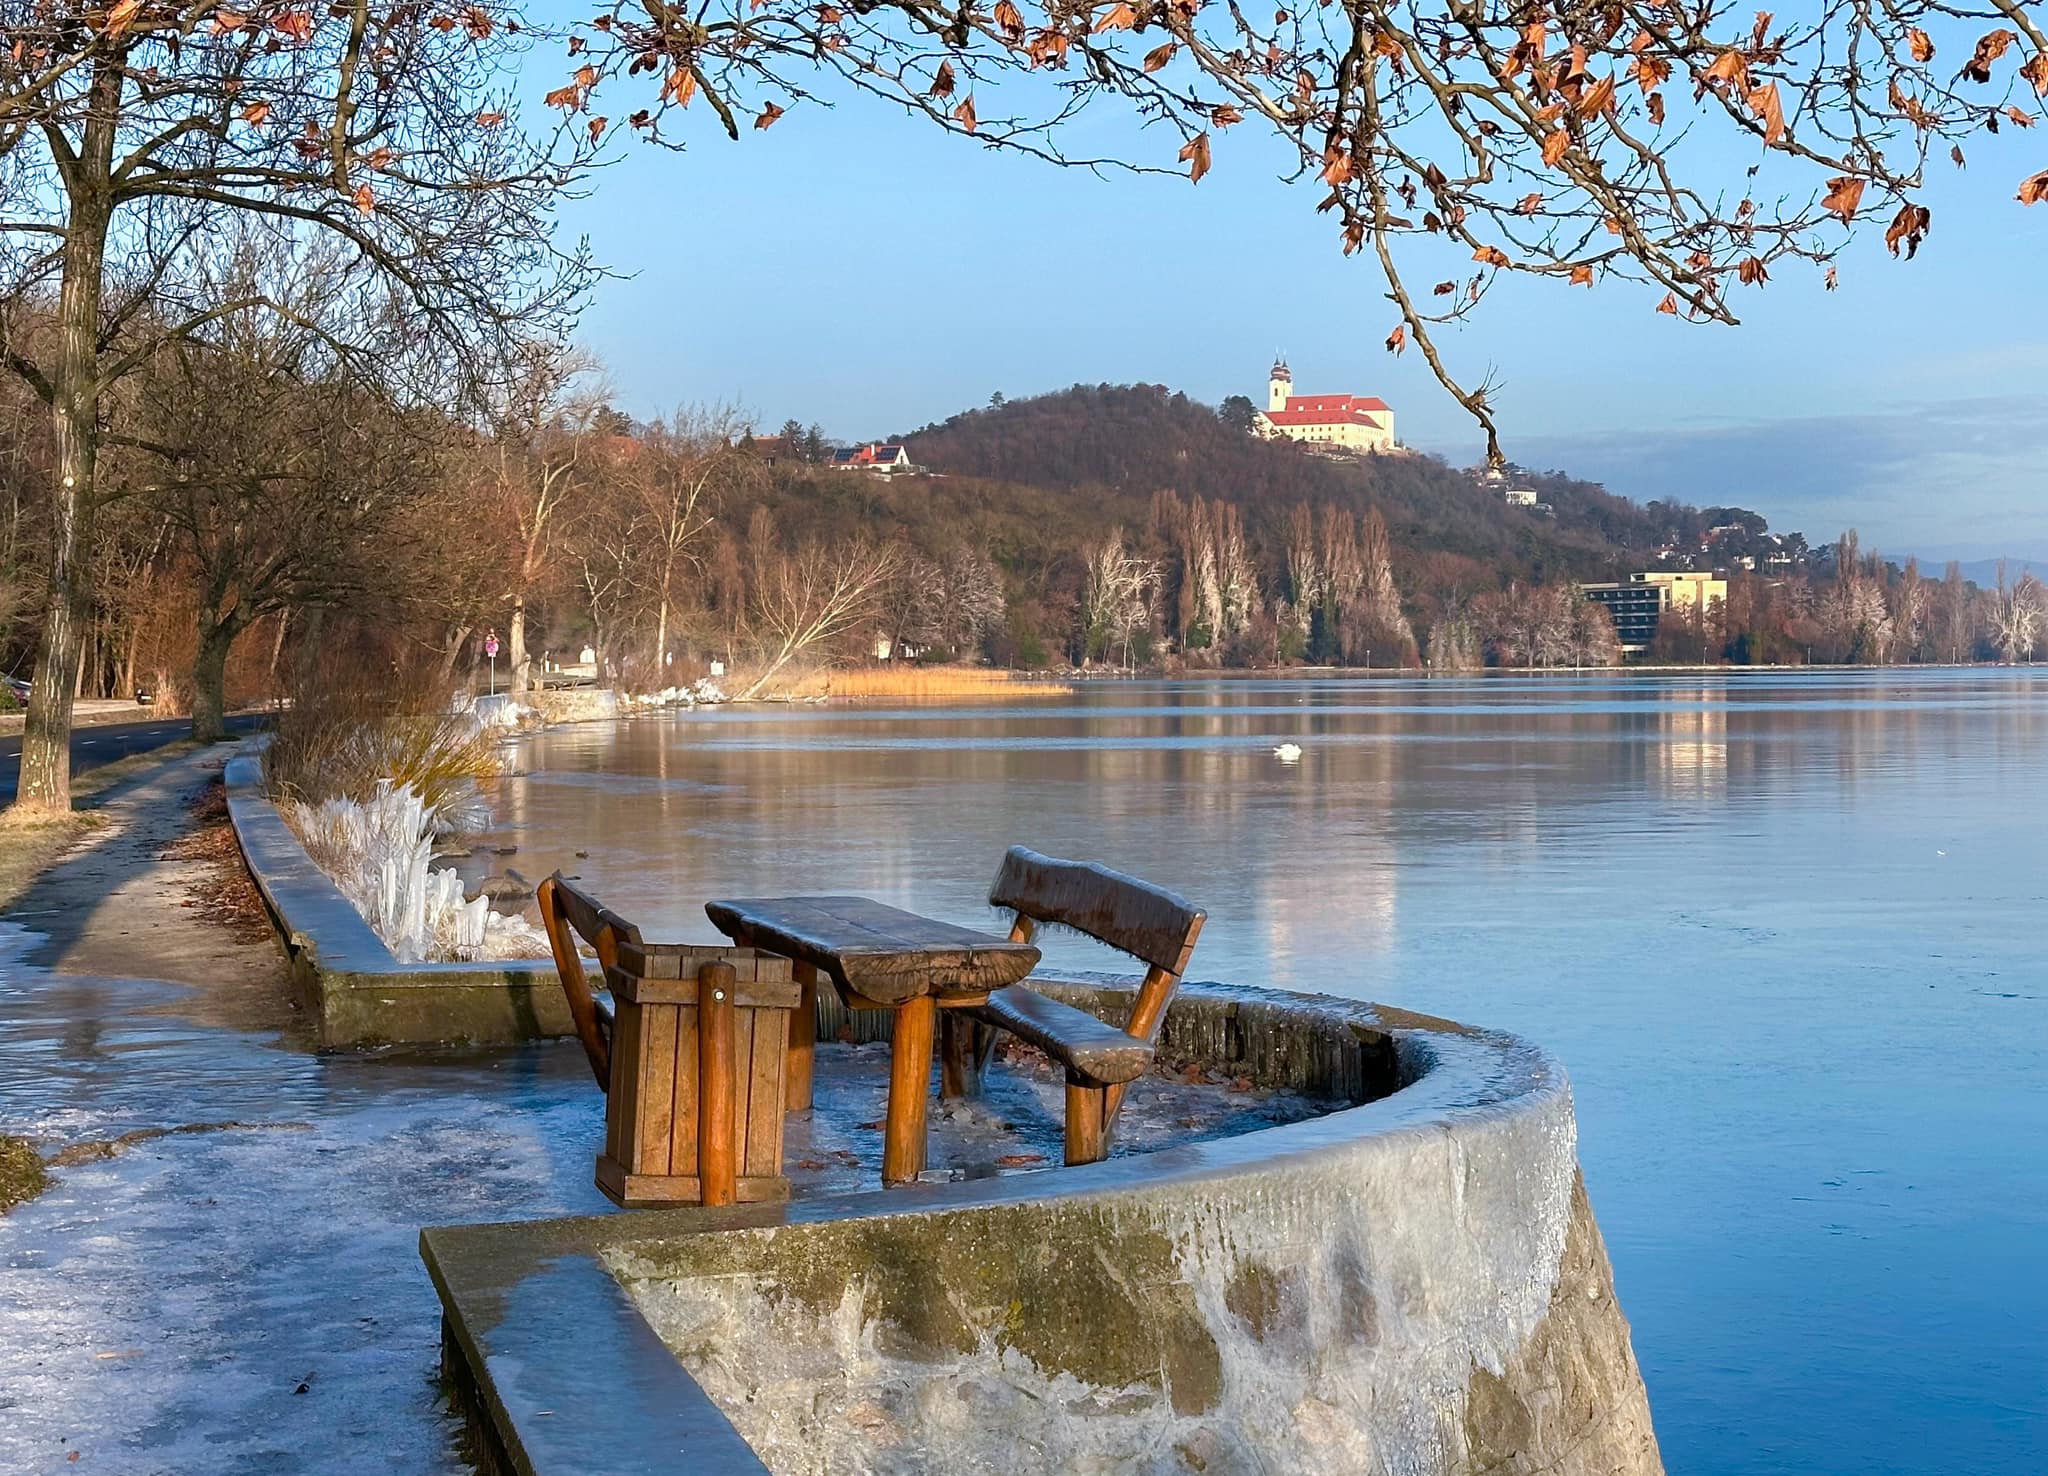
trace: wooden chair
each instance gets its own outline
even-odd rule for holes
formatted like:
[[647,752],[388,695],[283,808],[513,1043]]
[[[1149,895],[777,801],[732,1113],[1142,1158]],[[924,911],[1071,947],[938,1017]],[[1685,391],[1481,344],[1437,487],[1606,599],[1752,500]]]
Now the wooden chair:
[[610,1059],[615,1013],[611,1000],[594,994],[585,975],[575,939],[578,935],[592,947],[606,973],[617,964],[621,944],[642,942],[639,930],[557,873],[540,883],[537,893],[538,908],[578,1036],[583,1045],[601,1090],[609,1092],[611,1080]]
[[[693,1203],[710,1206],[788,1197],[782,1162],[791,1025],[803,995],[789,959],[752,948],[647,942],[633,926],[556,873],[538,888],[539,907],[573,1020],[606,1099],[606,1147],[597,1160],[596,1183],[622,1206]],[[604,967],[610,998],[595,996],[576,943],[579,937],[590,945]]]
[[1070,1165],[1099,1161],[1107,1155],[1109,1135],[1129,1084],[1151,1068],[1160,1027],[1207,915],[1175,894],[1097,864],[1049,858],[1019,846],[1009,850],[990,891],[990,904],[1015,911],[1011,939],[1029,943],[1041,924],[1065,925],[1137,958],[1148,966],[1123,1029],[1033,990],[1026,983],[996,990],[982,1006],[944,1012],[941,1021],[941,1091],[946,1096],[977,1095],[997,1031],[1005,1029],[1045,1051],[1066,1069],[1065,1161]]

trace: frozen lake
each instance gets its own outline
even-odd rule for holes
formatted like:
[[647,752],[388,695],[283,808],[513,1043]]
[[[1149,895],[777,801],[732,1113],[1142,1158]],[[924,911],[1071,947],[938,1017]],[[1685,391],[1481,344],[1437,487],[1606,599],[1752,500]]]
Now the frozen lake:
[[[1529,1034],[1566,1061],[1578,1097],[1582,1160],[1630,1318],[1669,1467],[1674,1473],[2048,1471],[2048,763],[2048,672],[1934,670],[1848,674],[1100,684],[1074,696],[992,706],[735,708],[561,729],[525,740],[499,806],[521,870],[534,880],[560,865],[644,925],[712,939],[700,905],[709,896],[854,891],[968,923],[989,919],[984,890],[1007,844],[1100,859],[1176,888],[1211,912],[1191,975],[1366,997]],[[1053,939],[1050,963],[1107,966],[1091,944]]]

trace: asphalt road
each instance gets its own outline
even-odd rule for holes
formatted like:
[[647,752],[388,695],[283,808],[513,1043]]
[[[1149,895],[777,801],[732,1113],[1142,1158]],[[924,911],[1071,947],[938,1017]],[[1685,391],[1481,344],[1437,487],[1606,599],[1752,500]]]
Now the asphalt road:
[[[74,728],[71,744],[71,761],[74,775],[117,759],[175,741],[189,734],[189,719],[170,719]],[[17,786],[22,738],[18,733],[0,737],[0,804],[12,800]],[[253,731],[263,719],[257,713],[228,717],[227,724],[232,733]]]

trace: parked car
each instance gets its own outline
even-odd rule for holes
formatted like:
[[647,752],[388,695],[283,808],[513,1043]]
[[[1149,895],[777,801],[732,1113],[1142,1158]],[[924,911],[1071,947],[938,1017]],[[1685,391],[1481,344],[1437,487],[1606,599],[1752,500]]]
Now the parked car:
[[26,678],[9,675],[4,678],[4,683],[7,689],[16,700],[24,704],[28,701],[31,690],[31,681]]

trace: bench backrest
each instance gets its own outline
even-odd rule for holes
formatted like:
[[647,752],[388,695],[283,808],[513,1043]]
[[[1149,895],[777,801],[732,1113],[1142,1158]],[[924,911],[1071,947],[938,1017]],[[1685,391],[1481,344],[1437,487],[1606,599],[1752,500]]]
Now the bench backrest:
[[539,911],[576,1029],[601,1089],[608,1092],[610,1075],[610,1038],[585,975],[576,941],[577,936],[589,944],[606,971],[617,962],[620,944],[642,942],[638,928],[607,908],[557,872],[539,885],[537,896]]
[[1169,891],[1098,864],[1048,857],[1020,846],[1008,851],[990,892],[990,905],[1008,908],[1035,920],[1072,928],[1155,967],[1182,974],[1206,913]]
[[1174,893],[1095,863],[1050,858],[1023,847],[1011,847],[990,890],[990,904],[1011,909],[1018,915],[1012,936],[1028,942],[1038,923],[1070,927],[1148,964],[1148,971],[1135,1000],[1125,1033],[1149,1043],[1155,1039],[1167,1005],[1185,970],[1207,914]]

